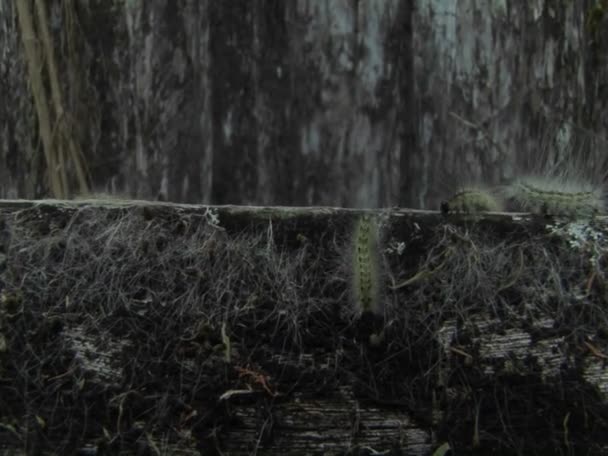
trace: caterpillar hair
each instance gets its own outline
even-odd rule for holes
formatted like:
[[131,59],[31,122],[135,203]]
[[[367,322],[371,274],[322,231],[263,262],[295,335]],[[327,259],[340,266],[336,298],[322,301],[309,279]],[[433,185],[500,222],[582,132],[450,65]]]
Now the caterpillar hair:
[[357,316],[367,313],[382,317],[384,313],[381,297],[381,283],[382,277],[379,227],[375,219],[368,215],[364,215],[356,221],[352,238],[351,253],[351,294],[353,307]]
[[603,151],[607,144],[605,140],[596,135],[573,124],[559,120],[555,121],[549,119],[540,127],[546,131],[539,145],[525,154],[515,172],[515,178],[505,189],[505,198],[513,210],[523,211],[550,216],[562,216],[572,218],[589,218],[606,210],[606,202],[604,188],[607,172],[608,159]]
[[507,188],[507,198],[520,210],[548,216],[564,216],[574,218],[589,218],[605,211],[605,197],[601,188],[588,181],[546,176],[528,176],[518,179]]
[[444,214],[451,213],[458,213],[473,214],[485,212],[499,212],[503,210],[503,205],[501,199],[491,190],[480,187],[465,187],[458,191],[449,198],[441,203],[441,210]]

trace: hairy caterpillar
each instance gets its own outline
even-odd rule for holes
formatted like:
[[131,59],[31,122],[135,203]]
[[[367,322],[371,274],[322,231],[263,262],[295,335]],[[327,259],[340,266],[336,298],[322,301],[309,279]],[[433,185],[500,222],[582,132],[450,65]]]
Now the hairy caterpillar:
[[540,144],[534,150],[526,151],[515,173],[516,179],[505,188],[503,193],[511,209],[551,216],[563,216],[571,218],[588,218],[605,211],[605,196],[603,187],[608,173],[608,156],[602,151],[606,146],[606,141],[593,133],[582,129],[568,122],[560,121],[556,124],[548,121],[546,130]]
[[352,281],[351,288],[353,304],[356,314],[360,316],[365,313],[370,313],[377,316],[382,316],[384,311],[381,301],[381,274],[379,229],[375,220],[370,215],[364,215],[356,221],[352,239],[351,252]]
[[601,188],[583,180],[557,176],[553,177],[549,176],[542,177],[534,176],[528,176],[517,180],[506,188],[506,197],[515,205],[516,209],[543,215],[556,216],[565,216],[575,218],[589,218],[603,211],[605,207],[604,195]]
[[441,210],[444,214],[451,213],[458,213],[473,214],[483,212],[499,212],[503,210],[503,205],[501,199],[490,191],[482,188],[468,187],[457,192],[451,197],[441,203]]

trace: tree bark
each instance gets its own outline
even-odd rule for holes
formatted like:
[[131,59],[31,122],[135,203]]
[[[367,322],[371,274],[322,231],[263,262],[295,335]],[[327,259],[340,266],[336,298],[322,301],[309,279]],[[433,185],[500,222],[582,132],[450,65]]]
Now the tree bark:
[[[606,146],[606,60],[603,54],[607,16],[601,2],[586,1],[530,2],[520,7],[501,2],[403,0],[210,2],[193,0],[108,3],[104,1],[77,2],[52,0],[48,7],[59,72],[64,75],[65,114],[78,120],[77,136],[93,177],[94,191],[196,203],[323,205],[364,207],[403,206],[434,209],[456,185],[473,181],[495,186],[529,169],[523,163],[542,153],[541,163],[552,163],[574,152],[586,160],[587,171],[601,168]],[[0,38],[4,51],[0,57],[0,124],[2,140],[0,146],[0,196],[40,197],[48,194],[26,64],[12,1],[0,6]]]

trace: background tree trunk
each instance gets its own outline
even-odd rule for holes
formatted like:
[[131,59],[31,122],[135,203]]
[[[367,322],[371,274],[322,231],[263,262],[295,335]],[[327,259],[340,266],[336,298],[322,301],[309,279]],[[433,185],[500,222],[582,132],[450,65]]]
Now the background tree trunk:
[[[542,152],[560,156],[574,148],[595,168],[605,150],[607,87],[605,3],[600,1],[504,2],[405,0],[297,0],[286,2],[275,0],[216,2],[187,0],[134,2],[47,0],[48,16],[64,92],[65,114],[76,120],[74,133],[86,157],[94,191],[117,192],[150,199],[160,194],[173,201],[192,202],[364,206],[436,207],[448,188],[459,181],[478,180],[495,185],[515,176],[526,155]],[[13,1],[0,4],[0,97],[4,102],[0,108],[0,196],[39,197],[49,193],[27,69]]]

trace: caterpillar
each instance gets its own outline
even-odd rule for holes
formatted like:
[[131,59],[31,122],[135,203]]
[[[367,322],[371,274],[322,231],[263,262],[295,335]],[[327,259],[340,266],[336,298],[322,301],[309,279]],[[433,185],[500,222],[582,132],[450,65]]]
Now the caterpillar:
[[353,306],[358,316],[367,313],[382,317],[384,311],[381,300],[381,274],[379,229],[375,220],[370,215],[364,215],[356,221],[352,238],[351,255],[352,278],[351,282]]
[[536,176],[529,176],[518,179],[506,188],[506,198],[519,210],[547,216],[563,216],[573,218],[590,218],[605,210],[605,199],[601,188],[583,180],[557,176],[546,176],[542,177]]
[[513,210],[531,212],[539,215],[564,217],[576,219],[581,218],[590,218],[606,210],[606,200],[603,187],[608,175],[608,157],[603,151],[606,144],[605,140],[568,122],[559,121],[555,124],[547,119],[546,131],[541,143],[521,156],[515,171],[515,180],[506,186],[504,194],[507,202]]
[[484,212],[499,212],[503,210],[503,205],[501,199],[491,191],[482,188],[470,187],[465,187],[446,200],[441,203],[441,210],[444,214],[451,213],[459,213],[472,214]]

